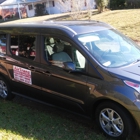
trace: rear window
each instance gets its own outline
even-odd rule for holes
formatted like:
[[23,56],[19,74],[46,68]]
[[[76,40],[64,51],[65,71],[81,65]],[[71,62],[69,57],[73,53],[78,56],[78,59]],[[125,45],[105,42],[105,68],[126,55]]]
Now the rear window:
[[35,45],[36,41],[36,36],[32,35],[11,35],[11,42],[10,49],[12,54],[19,57],[23,57],[29,59],[34,60],[34,59],[36,55]]

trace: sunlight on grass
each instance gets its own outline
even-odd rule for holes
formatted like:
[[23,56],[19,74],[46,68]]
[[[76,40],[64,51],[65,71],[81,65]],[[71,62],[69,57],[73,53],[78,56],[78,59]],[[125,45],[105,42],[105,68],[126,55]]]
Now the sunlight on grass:
[[31,109],[27,107],[17,104],[13,102],[0,100],[0,140],[94,140],[105,140],[106,138],[102,136],[101,132],[98,136],[91,124],[89,126],[85,126],[81,123],[68,118],[63,114],[58,115],[58,113],[53,111],[51,112],[42,112],[36,109]]
[[128,36],[134,40],[139,40],[140,42],[140,9],[136,9],[138,10],[123,10],[109,11],[99,14],[92,16],[92,20],[96,20],[105,22],[111,25],[124,34]]
[[22,136],[18,134],[16,134],[13,132],[7,130],[1,129],[0,130],[0,140],[35,140],[32,138],[25,138]]

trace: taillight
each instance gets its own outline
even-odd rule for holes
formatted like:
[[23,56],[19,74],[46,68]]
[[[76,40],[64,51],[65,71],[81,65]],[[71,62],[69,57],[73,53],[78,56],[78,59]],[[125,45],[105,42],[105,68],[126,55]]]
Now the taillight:
[[139,84],[125,80],[124,83],[130,87],[131,87],[139,92],[140,92],[140,84]]

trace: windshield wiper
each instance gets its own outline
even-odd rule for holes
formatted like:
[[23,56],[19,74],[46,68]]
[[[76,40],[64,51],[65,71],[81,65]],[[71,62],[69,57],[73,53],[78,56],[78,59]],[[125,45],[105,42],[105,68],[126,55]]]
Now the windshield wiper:
[[136,63],[140,61],[140,58],[135,61],[132,63]]

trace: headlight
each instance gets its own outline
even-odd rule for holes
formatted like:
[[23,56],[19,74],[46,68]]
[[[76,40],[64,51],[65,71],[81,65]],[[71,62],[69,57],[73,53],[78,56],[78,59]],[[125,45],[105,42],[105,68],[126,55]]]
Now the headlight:
[[134,93],[138,99],[139,101],[140,99],[140,84],[139,84],[125,80],[124,79],[124,82],[127,86],[131,87],[137,91],[138,92],[134,92]]

